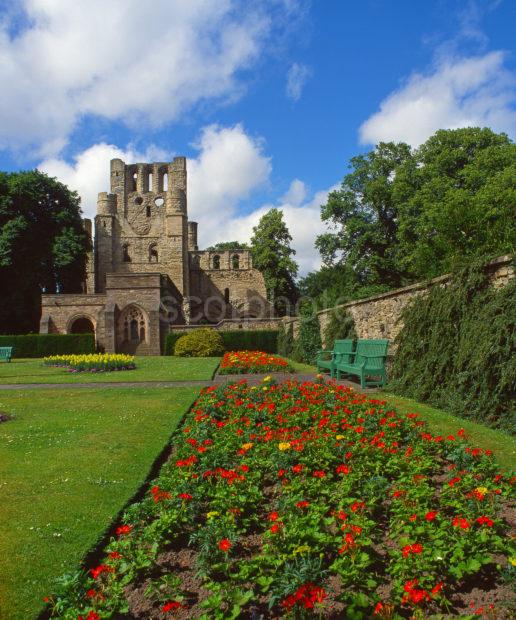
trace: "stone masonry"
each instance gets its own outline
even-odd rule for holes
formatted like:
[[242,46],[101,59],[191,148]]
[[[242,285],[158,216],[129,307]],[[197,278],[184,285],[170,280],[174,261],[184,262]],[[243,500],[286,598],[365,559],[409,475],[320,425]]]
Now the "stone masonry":
[[[94,249],[87,261],[87,274],[83,295],[55,294],[42,296],[42,314],[39,333],[94,333],[98,346],[109,352],[128,352],[141,354],[160,355],[167,332],[173,327],[200,324],[216,324],[227,319],[242,321],[268,317],[270,312],[263,275],[253,267],[250,252],[246,250],[217,252],[199,251],[197,243],[197,222],[188,221],[187,206],[187,174],[186,157],[177,157],[170,163],[143,163],[127,165],[119,159],[110,160],[110,192],[99,193],[94,227]],[[92,222],[84,219],[85,229],[92,235]]]

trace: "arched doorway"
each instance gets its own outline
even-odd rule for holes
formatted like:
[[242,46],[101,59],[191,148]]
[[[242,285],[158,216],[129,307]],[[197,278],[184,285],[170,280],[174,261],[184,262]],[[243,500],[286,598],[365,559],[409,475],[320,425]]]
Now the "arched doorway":
[[91,319],[85,316],[81,316],[73,320],[70,324],[68,331],[69,334],[86,334],[88,333],[95,334],[95,330],[94,325]]
[[149,329],[147,315],[142,309],[134,305],[129,305],[121,313],[118,319],[117,326],[117,351],[121,352],[134,354],[139,349],[148,345]]

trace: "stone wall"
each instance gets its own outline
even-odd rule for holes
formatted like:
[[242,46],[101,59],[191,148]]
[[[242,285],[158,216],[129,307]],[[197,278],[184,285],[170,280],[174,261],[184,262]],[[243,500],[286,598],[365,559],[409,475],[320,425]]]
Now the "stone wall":
[[175,325],[171,327],[171,331],[188,333],[187,332],[193,329],[198,329],[202,327],[208,327],[220,331],[238,330],[241,329],[250,331],[253,330],[278,330],[284,319],[278,318],[268,318],[258,319],[225,319],[216,324],[206,325]]
[[[410,301],[419,295],[426,294],[432,287],[446,285],[452,276],[448,274],[429,281],[412,285],[368,298],[347,303],[318,313],[321,326],[321,333],[323,338],[325,329],[329,321],[331,313],[335,310],[341,309],[350,313],[355,321],[355,327],[358,338],[380,339],[385,338],[392,342],[402,329],[401,313]],[[491,262],[487,267],[492,284],[495,289],[505,285],[509,280],[515,276],[514,269],[511,264],[512,258],[508,256],[503,256]],[[299,318],[284,319],[284,324],[292,323],[294,327],[294,333],[296,337],[299,327]]]

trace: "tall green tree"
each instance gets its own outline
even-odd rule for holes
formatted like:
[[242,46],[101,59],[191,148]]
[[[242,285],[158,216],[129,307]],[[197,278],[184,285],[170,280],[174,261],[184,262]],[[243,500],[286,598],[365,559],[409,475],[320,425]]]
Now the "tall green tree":
[[295,280],[299,267],[292,257],[296,251],[290,246],[292,238],[283,219],[283,211],[273,208],[262,216],[257,226],[253,228],[253,236],[251,240],[251,249],[254,267],[258,269],[263,273],[269,301],[274,304],[275,311],[280,316],[293,312],[298,295]]
[[41,291],[71,293],[81,292],[85,276],[86,255],[89,248],[89,241],[81,220],[80,201],[79,196],[57,180],[36,170],[16,173],[0,173],[0,291],[0,333],[24,333],[39,330]]
[[397,238],[402,269],[409,273],[412,279],[433,277],[468,264],[478,256],[490,257],[514,252],[516,247],[516,145],[504,134],[497,134],[487,128],[466,128],[454,130],[440,130],[416,150],[413,158],[398,168],[394,184],[399,214],[399,224]]
[[321,216],[323,221],[330,223],[337,230],[320,235],[315,242],[320,251],[324,262],[329,265],[336,264],[346,265],[354,271],[357,280],[366,284],[381,284],[396,288],[404,283],[405,275],[400,266],[397,253],[398,206],[393,188],[393,183],[397,168],[403,163],[412,158],[410,147],[406,144],[380,143],[374,151],[351,158],[351,172],[345,176],[340,188],[330,193],[326,205],[322,206]]

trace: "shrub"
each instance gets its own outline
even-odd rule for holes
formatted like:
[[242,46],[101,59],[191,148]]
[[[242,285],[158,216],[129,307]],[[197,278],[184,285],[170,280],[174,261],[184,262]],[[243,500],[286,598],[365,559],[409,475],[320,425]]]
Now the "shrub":
[[177,331],[173,331],[168,333],[166,337],[164,351],[164,355],[169,356],[173,356],[174,354],[176,342],[186,333],[182,331],[181,332]]
[[0,347],[13,347],[13,358],[35,358],[46,357],[52,355],[83,354],[94,353],[95,349],[95,339],[93,334],[69,334],[65,335],[57,334],[31,334],[27,335],[0,335]]
[[278,353],[278,330],[243,330],[237,330],[219,331],[223,341],[224,346],[227,351],[233,351],[256,350],[263,351],[269,353]]
[[516,278],[498,290],[492,288],[487,274],[481,265],[474,265],[455,275],[446,287],[433,287],[427,295],[418,297],[407,307],[402,315],[404,326],[396,341],[398,346],[392,372],[392,383],[388,384],[391,391],[443,408],[457,415],[478,420],[484,423],[514,431],[516,382],[516,316],[514,312],[516,305]]
[[278,334],[278,340],[277,351],[280,355],[288,358],[292,356],[293,351],[294,347],[293,324],[290,323],[286,326],[281,324]]
[[317,315],[310,304],[306,304],[300,311],[300,321],[298,338],[295,342],[293,353],[293,358],[297,361],[309,364],[314,364],[317,352],[322,348],[319,319]]
[[355,329],[355,324],[354,319],[348,310],[342,307],[338,307],[331,310],[329,320],[324,330],[324,344],[327,349],[333,349],[335,340],[348,339],[356,340],[357,336]]
[[189,357],[212,357],[222,355],[224,351],[223,341],[219,333],[215,330],[208,328],[200,328],[194,330],[187,334],[180,337],[176,342],[174,352],[176,356]]

